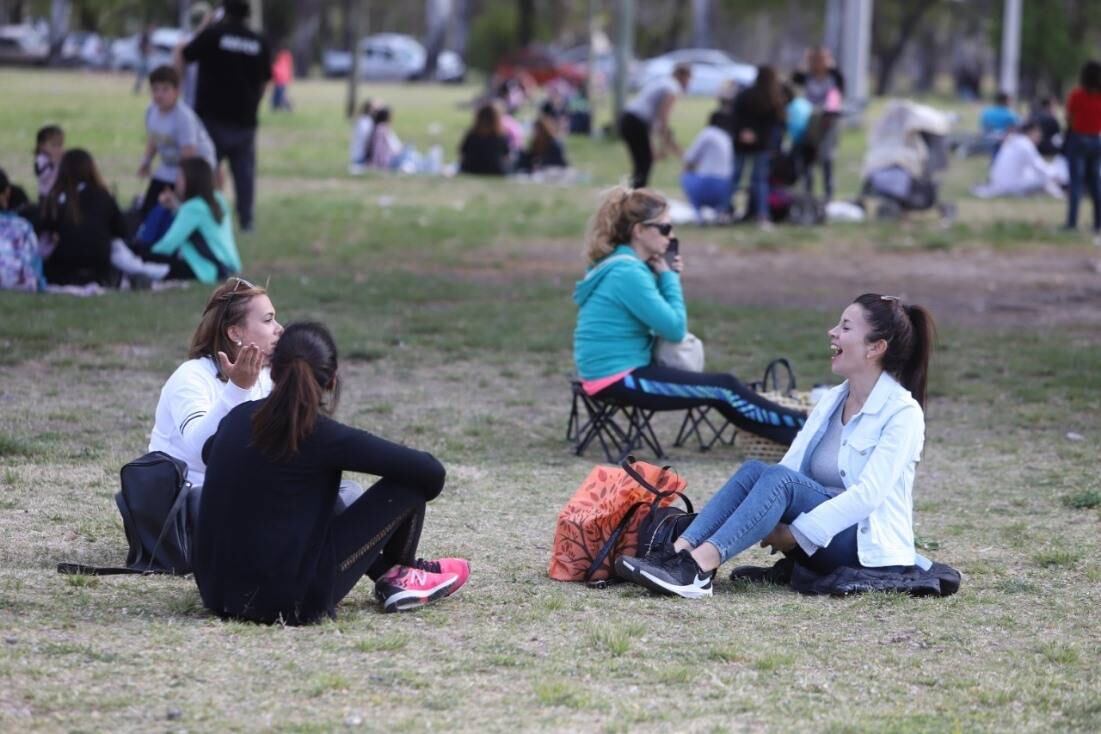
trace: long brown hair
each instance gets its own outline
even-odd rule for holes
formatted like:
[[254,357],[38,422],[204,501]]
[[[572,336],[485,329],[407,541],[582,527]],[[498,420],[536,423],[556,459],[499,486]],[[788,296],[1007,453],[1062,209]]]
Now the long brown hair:
[[774,68],[767,65],[758,66],[756,79],[751,87],[746,91],[747,101],[755,112],[764,115],[773,115],[783,120],[785,116],[785,107],[782,86]]
[[869,343],[884,339],[888,346],[882,360],[882,368],[898,380],[924,409],[926,403],[928,368],[936,337],[935,323],[930,312],[920,305],[905,305],[896,297],[867,293],[856,298],[854,302],[862,306],[866,318],[871,328],[866,338]]
[[668,207],[667,199],[651,189],[632,189],[625,186],[616,186],[604,192],[601,205],[589,222],[585,245],[585,256],[591,266],[608,255],[619,245],[631,243],[631,230],[635,224],[654,220],[663,214]]
[[[208,300],[199,323],[192,337],[188,355],[190,359],[209,357],[218,365],[217,356],[218,352],[224,352],[231,361],[236,361],[238,349],[226,332],[230,326],[242,324],[248,315],[249,305],[253,297],[267,294],[266,289],[252,284],[245,280],[235,276],[229,278],[215,289]],[[227,378],[219,373],[219,378],[224,382]]]
[[[281,336],[272,356],[271,377],[274,384],[271,394],[251,419],[253,445],[270,457],[278,460],[288,458],[297,452],[301,443],[314,430],[319,413],[332,414],[339,399],[338,359],[336,345],[328,329],[320,323],[308,322],[289,325]],[[331,399],[324,401],[326,391],[331,391]]]
[[503,134],[500,112],[496,105],[491,102],[486,102],[479,107],[476,112],[473,125],[470,131],[473,135],[480,137],[501,137]]
[[[80,147],[66,150],[59,162],[57,177],[46,202],[46,214],[52,218],[68,218],[75,224],[79,224],[81,217],[79,201],[80,184],[107,192],[107,188],[90,153]],[[61,210],[60,198],[64,195],[64,211]]]
[[180,161],[179,166],[183,174],[185,183],[183,195],[183,201],[198,197],[206,202],[216,222],[221,223],[224,215],[224,211],[214,195],[214,180],[213,171],[209,164],[203,159],[198,157],[190,157]]

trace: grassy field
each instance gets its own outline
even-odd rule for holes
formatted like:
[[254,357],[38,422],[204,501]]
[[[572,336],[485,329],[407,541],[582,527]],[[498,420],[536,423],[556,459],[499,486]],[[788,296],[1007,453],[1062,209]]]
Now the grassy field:
[[[204,612],[191,579],[61,577],[53,569],[61,559],[113,565],[126,556],[121,524],[112,500],[120,465],[144,451],[161,383],[180,361],[206,295],[202,287],[89,298],[0,296],[0,731],[813,731],[846,732],[1101,731],[1101,489],[1097,461],[1101,427],[1101,338],[1092,321],[1063,318],[1056,327],[1027,313],[988,324],[965,314],[944,313],[928,418],[927,451],[916,484],[916,530],[925,553],[964,572],[962,591],[945,601],[877,594],[845,599],[803,598],[783,589],[737,587],[723,577],[710,601],[689,604],[625,587],[599,592],[548,580],[545,571],[556,512],[598,457],[573,458],[565,441],[573,307],[567,296],[580,270],[580,236],[601,188],[620,180],[627,162],[620,144],[570,139],[568,153],[590,182],[573,188],[494,181],[345,175],[347,125],[340,115],[342,86],[314,81],[294,86],[295,113],[262,118],[257,233],[239,238],[248,277],[268,281],[282,320],[323,319],[335,329],[347,377],[340,419],[435,453],[449,468],[448,486],[428,511],[422,553],[467,555],[475,569],[469,586],[455,597],[414,614],[382,616],[366,583],[342,603],[337,621],[297,629],[222,622]],[[903,254],[913,269],[937,255],[963,266],[993,255],[1012,264],[1027,255],[1095,267],[1087,240],[1051,234],[1063,211],[1058,201],[981,202],[965,197],[985,162],[955,162],[944,191],[960,203],[961,222],[945,230],[934,220],[759,233],[741,228],[683,230],[697,269],[783,252],[835,257],[873,271],[878,258]],[[5,71],[0,80],[0,166],[28,186],[35,128],[49,121],[64,125],[68,145],[90,148],[122,199],[137,194],[144,99],[129,94],[129,77]],[[692,329],[707,342],[709,364],[755,377],[772,355],[788,354],[805,384],[829,380],[824,331],[853,295],[826,281],[787,284],[824,294],[815,308],[694,298],[687,280]],[[469,116],[471,88],[369,88],[393,104],[398,134],[422,149],[439,142],[451,156]],[[704,502],[743,458],[729,447],[704,454],[681,448],[670,455],[695,501]],[[839,190],[853,192],[863,137],[854,130],[843,139]],[[687,142],[711,105],[692,99],[676,109],[677,134]],[[658,168],[655,185],[673,193],[677,171],[669,161]],[[784,279],[784,273],[754,272],[755,280]],[[1060,281],[1048,293],[1060,309]],[[675,424],[660,423],[669,444]],[[769,562],[758,550],[747,561]]]

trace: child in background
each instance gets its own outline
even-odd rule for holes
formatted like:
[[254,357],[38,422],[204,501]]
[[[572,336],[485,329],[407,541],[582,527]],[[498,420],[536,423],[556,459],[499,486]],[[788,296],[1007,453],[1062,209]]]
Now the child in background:
[[36,136],[36,144],[34,154],[34,170],[37,180],[39,203],[43,203],[49,194],[56,181],[58,166],[64,150],[64,132],[58,125],[48,125],[39,129]]
[[294,73],[294,61],[291,52],[285,48],[276,53],[272,68],[272,76],[273,90],[271,98],[271,107],[273,111],[283,110],[292,111],[292,105],[287,94],[287,88],[293,79]]
[[372,132],[369,138],[366,165],[383,169],[399,168],[403,158],[404,146],[391,125],[391,109],[384,106],[375,110],[373,117],[374,124]]
[[216,170],[217,164],[213,142],[199,118],[179,97],[180,76],[174,68],[166,65],[156,68],[149,76],[152,101],[146,112],[147,143],[138,175],[142,177],[149,176],[153,159],[159,155],[160,161],[150,180],[141,209],[143,220],[156,205],[161,192],[174,186],[179,170],[180,161],[190,157],[200,157]]
[[11,210],[11,195],[13,189],[4,171],[0,168],[0,290],[40,291],[45,289],[46,282],[42,272],[42,261],[34,229],[30,223]]

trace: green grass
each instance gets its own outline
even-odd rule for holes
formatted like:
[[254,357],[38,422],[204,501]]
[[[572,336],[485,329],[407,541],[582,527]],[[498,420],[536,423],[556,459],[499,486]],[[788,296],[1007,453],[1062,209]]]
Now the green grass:
[[[296,113],[261,121],[258,233],[239,238],[249,277],[268,281],[282,320],[322,319],[337,335],[346,382],[339,418],[436,454],[448,467],[448,487],[429,509],[420,554],[469,556],[473,577],[461,594],[411,615],[381,615],[366,582],[341,603],[337,620],[301,630],[221,621],[204,612],[192,579],[58,576],[57,561],[119,564],[127,551],[113,500],[120,465],[145,450],[158,390],[180,359],[206,295],[203,287],[87,298],[0,296],[0,730],[273,730],[514,731],[1093,731],[1101,725],[1097,694],[1101,631],[1094,609],[1101,583],[1096,480],[1101,348],[1088,289],[1072,297],[1054,274],[1037,301],[1052,307],[1038,316],[971,313],[924,267],[934,260],[978,273],[964,294],[1013,291],[1018,282],[1006,274],[1050,258],[1084,269],[1095,255],[1079,240],[1050,234],[1062,207],[1055,201],[980,202],[964,196],[985,162],[954,162],[944,190],[960,202],[961,222],[944,230],[932,218],[776,232],[684,228],[680,235],[695,263],[686,280],[692,330],[706,341],[709,365],[755,380],[771,357],[784,354],[795,364],[801,386],[830,381],[823,336],[848,298],[900,270],[910,297],[940,297],[941,342],[931,378],[927,441],[915,488],[915,523],[923,552],[964,572],[961,593],[944,601],[880,594],[844,599],[801,598],[781,588],[731,584],[721,572],[712,600],[688,604],[623,586],[597,591],[550,581],[545,572],[556,513],[598,456],[572,457],[564,440],[574,308],[568,295],[580,270],[581,233],[602,188],[623,176],[627,155],[614,141],[570,139],[568,152],[590,181],[574,188],[471,180],[345,175],[340,84],[313,81],[295,86]],[[4,70],[0,114],[0,165],[26,184],[34,129],[48,120],[62,123],[72,144],[90,148],[122,198],[136,194],[143,99],[129,96],[127,77]],[[393,103],[398,133],[421,148],[438,141],[450,153],[471,112],[461,105],[473,89],[383,86],[367,90]],[[668,460],[689,482],[689,495],[700,506],[742,460],[736,448],[673,449]],[[862,134],[854,129],[842,141],[838,189],[852,192],[859,176]],[[689,99],[676,110],[678,137],[687,142],[712,103]],[[802,257],[847,263],[860,279],[794,269]],[[656,186],[675,192],[677,167],[665,161],[656,170]],[[766,554],[753,549],[735,563],[769,564]],[[668,444],[678,425],[662,418],[657,425]],[[996,277],[982,275],[994,260],[1012,266]]]

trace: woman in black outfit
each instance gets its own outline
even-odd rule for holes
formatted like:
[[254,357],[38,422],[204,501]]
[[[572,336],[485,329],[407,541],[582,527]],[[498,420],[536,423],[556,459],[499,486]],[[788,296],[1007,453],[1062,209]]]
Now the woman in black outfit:
[[469,174],[490,175],[506,175],[510,168],[510,156],[508,140],[503,131],[499,111],[493,103],[485,103],[477,111],[473,125],[463,138],[460,148],[460,172]]
[[[272,393],[265,399],[243,403],[228,413],[202,451],[207,467],[192,562],[203,604],[217,615],[269,623],[302,624],[335,614],[335,606],[365,574],[375,581],[375,595],[387,612],[410,610],[455,592],[470,575],[467,561],[451,557],[427,562],[415,557],[427,502],[439,495],[444,483],[445,469],[434,457],[339,423],[328,417],[340,396],[336,348],[328,329],[314,322],[287,326],[273,353],[271,363]],[[345,509],[335,510],[341,475],[345,469],[373,474],[382,478]]]
[[66,151],[60,160],[57,179],[45,202],[43,218],[39,226],[40,231],[56,233],[56,247],[43,265],[48,283],[62,285],[79,285],[94,283],[106,286],[112,285],[117,276],[111,264],[112,240],[128,238],[122,213],[99,173],[92,156],[85,150],[77,148]]
[[545,115],[535,121],[529,147],[521,153],[517,163],[517,169],[521,171],[532,172],[547,168],[566,168],[568,165],[562,144],[554,135],[551,128],[553,121]]
[[734,102],[735,132],[733,141],[735,150],[735,162],[733,176],[733,191],[735,196],[740,185],[742,173],[747,162],[752,164],[749,201],[753,206],[753,211],[747,211],[747,216],[752,216],[762,228],[770,227],[768,198],[770,166],[774,136],[785,121],[785,110],[781,86],[773,67],[760,66],[753,85],[739,93]]

